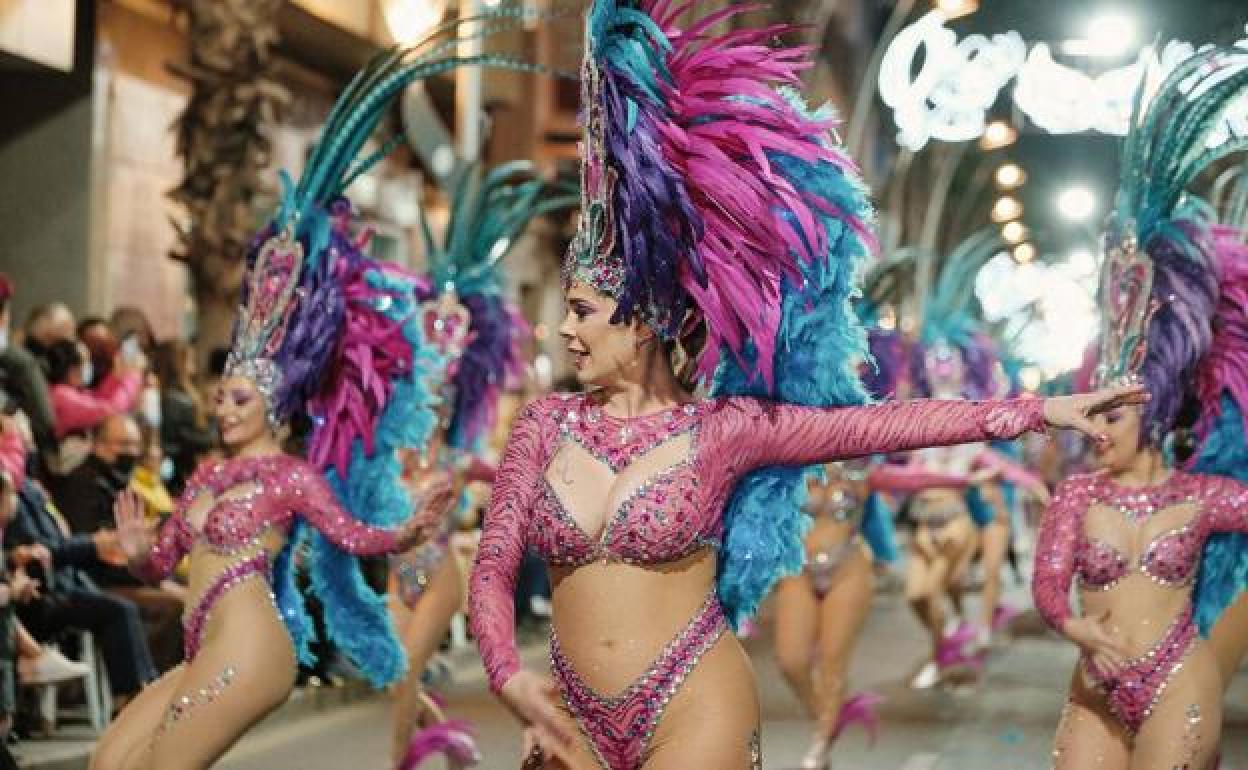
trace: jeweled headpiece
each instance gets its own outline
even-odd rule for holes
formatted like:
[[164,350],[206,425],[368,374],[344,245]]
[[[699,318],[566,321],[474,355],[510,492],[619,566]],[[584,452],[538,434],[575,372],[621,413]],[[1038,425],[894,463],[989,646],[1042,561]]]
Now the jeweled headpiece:
[[1175,67],[1149,100],[1145,82],[1137,92],[1131,121],[1122,148],[1119,185],[1103,239],[1103,263],[1100,289],[1102,316],[1098,378],[1102,383],[1129,376],[1142,382],[1153,396],[1143,407],[1141,426],[1144,437],[1157,442],[1173,429],[1203,360],[1211,348],[1219,293],[1218,252],[1214,213],[1209,205],[1188,191],[1196,178],[1225,155],[1243,148],[1243,141],[1233,140],[1210,146],[1228,109],[1248,91],[1248,51],[1232,48],[1214,48],[1199,52]]
[[461,175],[451,193],[450,214],[443,238],[435,239],[427,217],[422,217],[425,250],[428,263],[427,287],[419,292],[427,338],[438,348],[446,364],[444,395],[451,400],[447,438],[449,446],[471,450],[495,421],[499,397],[508,378],[519,377],[524,370],[520,347],[527,327],[517,311],[505,300],[501,261],[517,243],[533,218],[575,205],[575,192],[537,178],[532,164],[513,161],[483,173],[474,165]]
[[[582,193],[580,227],[565,260],[563,280],[583,282],[618,301],[614,322],[641,319],[665,339],[675,338],[697,321],[705,322],[708,342],[698,363],[701,374],[709,378],[724,348],[772,385],[783,281],[801,281],[801,267],[822,257],[844,230],[869,241],[866,223],[849,201],[823,198],[807,171],[822,164],[851,176],[854,165],[834,146],[830,132],[836,121],[830,112],[808,110],[794,89],[800,86],[800,73],[810,65],[808,48],[771,45],[788,27],[743,28],[717,35],[711,30],[751,10],[750,6],[729,7],[681,26],[690,5],[670,0],[595,0],[589,12],[582,75]],[[820,218],[835,217],[840,226],[830,235]]]

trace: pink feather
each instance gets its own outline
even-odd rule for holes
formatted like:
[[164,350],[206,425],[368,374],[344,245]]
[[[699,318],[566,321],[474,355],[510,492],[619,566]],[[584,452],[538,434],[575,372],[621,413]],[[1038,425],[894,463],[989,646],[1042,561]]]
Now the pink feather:
[[875,746],[878,737],[879,717],[877,712],[878,706],[886,700],[883,696],[873,692],[864,691],[853,694],[842,705],[835,725],[832,734],[833,739],[839,738],[843,731],[854,724],[861,724],[867,732],[870,746]]
[[443,754],[449,761],[462,767],[478,764],[481,760],[481,756],[474,740],[470,724],[462,720],[448,720],[422,730],[414,735],[403,758],[399,763],[398,770],[415,770],[427,759],[437,754]]
[[1240,407],[1248,428],[1248,246],[1245,242],[1245,232],[1235,228],[1216,226],[1214,232],[1219,278],[1219,302],[1213,321],[1214,331],[1211,347],[1202,362],[1197,376],[1196,391],[1202,406],[1200,418],[1196,426],[1197,436],[1205,436],[1221,412],[1221,397],[1224,392],[1228,393]]

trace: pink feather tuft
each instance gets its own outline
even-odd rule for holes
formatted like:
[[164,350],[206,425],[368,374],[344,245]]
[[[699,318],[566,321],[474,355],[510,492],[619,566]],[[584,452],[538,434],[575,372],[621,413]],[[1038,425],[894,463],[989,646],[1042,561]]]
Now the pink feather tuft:
[[877,741],[879,729],[879,716],[877,712],[878,706],[886,700],[883,696],[873,692],[866,691],[853,694],[843,703],[832,733],[833,740],[839,738],[843,731],[854,724],[861,724],[867,732],[869,745],[874,746]]
[[667,62],[672,80],[665,87],[667,113],[658,125],[665,160],[681,172],[691,199],[704,220],[696,252],[708,279],[701,282],[688,260],[680,263],[678,279],[702,312],[710,336],[698,368],[705,377],[714,372],[721,344],[740,354],[747,340],[757,346],[757,365],[768,387],[772,385],[774,342],[781,317],[781,280],[800,278],[799,267],[825,255],[829,244],[820,217],[836,216],[871,243],[869,224],[840,212],[812,192],[801,189],[771,166],[769,154],[785,154],[809,163],[825,162],[852,174],[855,165],[829,141],[835,121],[810,118],[777,89],[801,86],[800,73],[811,66],[810,47],[775,48],[769,42],[791,28],[782,25],[712,34],[709,29],[759,7],[745,3],[711,13],[682,30],[676,22],[692,3],[650,0],[640,7],[656,20],[673,46]]
[[1209,351],[1202,361],[1196,380],[1196,392],[1201,404],[1201,415],[1196,426],[1197,436],[1205,436],[1221,413],[1221,397],[1226,392],[1240,406],[1246,422],[1245,428],[1248,433],[1248,246],[1245,242],[1246,233],[1236,228],[1217,226],[1214,230],[1215,250],[1219,275],[1219,299],[1213,322],[1213,340]]
[[422,730],[414,735],[403,758],[399,764],[398,770],[415,770],[427,759],[437,754],[443,754],[453,764],[463,767],[475,765],[481,761],[481,756],[474,739],[470,725],[465,720],[448,720]]

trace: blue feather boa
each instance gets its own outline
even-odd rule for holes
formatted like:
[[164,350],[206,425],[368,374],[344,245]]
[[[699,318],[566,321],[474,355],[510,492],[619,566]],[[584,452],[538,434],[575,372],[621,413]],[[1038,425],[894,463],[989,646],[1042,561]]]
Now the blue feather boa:
[[[407,671],[406,655],[398,639],[383,598],[365,582],[357,558],[335,546],[317,532],[299,522],[274,565],[274,587],[279,611],[289,629],[300,663],[313,663],[310,646],[315,634],[295,582],[295,567],[304,566],[309,574],[312,589],[322,602],[327,632],[331,640],[376,688],[399,680]],[[426,342],[416,309],[414,287],[406,278],[372,270],[367,277],[372,285],[386,291],[391,300],[381,311],[403,325],[403,332],[414,353],[411,374],[397,382],[377,426],[374,453],[367,455],[359,438],[355,441],[346,478],[331,468],[325,474],[340,503],[359,521],[376,527],[395,528],[412,516],[411,499],[400,483],[401,465],[396,453],[399,448],[423,446],[436,426],[436,397],[427,387],[427,378],[441,369],[442,361]]]
[[[822,216],[828,239],[827,258],[805,266],[800,285],[786,279],[782,287],[782,320],[777,334],[774,392],[768,392],[751,363],[757,352],[747,348],[744,363],[731,355],[723,355],[712,386],[712,396],[744,395],[775,398],[788,403],[824,407],[865,404],[869,399],[858,377],[858,364],[867,357],[866,336],[850,305],[867,249],[858,236],[834,216]],[[778,579],[801,571],[804,561],[803,538],[812,523],[805,512],[807,475],[814,469],[774,467],[753,472],[740,481],[724,511],[725,532],[717,583],[718,596],[734,628],[753,614]],[[810,164],[786,155],[771,157],[774,167],[800,188],[813,191],[842,211],[868,217],[869,205],[861,182],[829,164]]]
[[861,531],[870,548],[875,560],[886,563],[894,563],[900,558],[900,551],[896,538],[893,512],[884,501],[880,493],[872,492],[864,503],[864,512]]
[[[1237,533],[1219,533],[1210,537],[1205,546],[1194,592],[1195,619],[1202,634],[1207,635],[1221,615],[1248,586],[1248,536]],[[1192,472],[1230,477],[1242,482],[1248,482],[1248,445],[1245,441],[1242,412],[1236,403],[1227,393],[1222,397],[1222,412],[1209,434],[1191,468]]]

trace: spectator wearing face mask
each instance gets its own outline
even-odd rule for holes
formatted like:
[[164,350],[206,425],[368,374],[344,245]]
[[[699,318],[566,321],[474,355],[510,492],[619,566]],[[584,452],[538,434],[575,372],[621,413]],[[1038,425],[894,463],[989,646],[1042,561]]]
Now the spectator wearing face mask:
[[168,487],[173,494],[179,494],[204,453],[214,448],[217,443],[215,433],[210,426],[199,390],[196,386],[196,362],[194,348],[180,340],[170,340],[157,346],[153,360],[161,388],[158,406],[160,440],[167,457],[172,461],[173,473],[167,481]]
[[93,380],[92,364],[83,344],[75,340],[58,340],[48,347],[46,357],[56,438],[60,440],[71,434],[94,429],[107,417],[133,411],[137,404],[144,381],[143,373],[120,360],[115,365],[113,371],[92,390],[87,389],[87,383]]
[[74,315],[64,303],[54,302],[38,306],[28,314],[23,332],[25,348],[42,363],[49,347],[57,341],[75,339],[76,327]]
[[129,487],[138,494],[143,503],[147,516],[153,525],[157,525],[174,510],[174,501],[165,484],[165,477],[171,475],[172,463],[166,461],[157,430],[145,423],[141,428],[142,440],[141,458],[138,465],[135,469]]
[[[108,417],[97,427],[90,456],[76,469],[55,483],[52,490],[53,499],[75,534],[90,534],[111,530],[114,524],[113,507],[118,495],[129,486],[142,455],[142,436],[139,425],[133,417],[122,414]],[[163,670],[180,660],[182,640],[181,618],[185,589],[168,580],[157,587],[149,587],[131,575],[122,557],[116,564],[103,564],[90,568],[89,575],[108,592],[132,600],[139,608],[148,629],[149,644],[156,664]]]
[[0,274],[0,376],[6,396],[12,401],[12,406],[26,416],[38,453],[43,456],[56,450],[53,415],[49,398],[49,390],[43,370],[36,358],[21,346],[14,343],[11,330],[11,302],[16,288],[5,274]]

